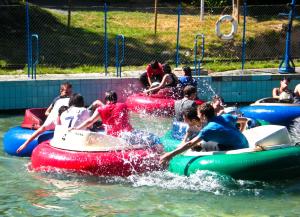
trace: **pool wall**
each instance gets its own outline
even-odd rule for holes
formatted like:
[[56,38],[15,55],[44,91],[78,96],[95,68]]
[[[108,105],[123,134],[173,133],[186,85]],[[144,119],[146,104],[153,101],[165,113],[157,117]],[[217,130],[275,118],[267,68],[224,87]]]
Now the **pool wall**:
[[[118,94],[119,100],[124,102],[127,96],[137,92],[141,91],[141,87],[137,78],[113,78],[75,79],[67,78],[69,79],[53,80],[26,80],[0,81],[0,110],[20,109],[38,107],[47,107],[50,103],[59,93],[60,84],[67,81],[72,83],[73,87],[73,92],[81,93],[85,99],[85,104],[88,105],[96,99],[103,99],[104,92],[108,90],[115,90]],[[272,89],[279,86],[279,82],[284,75],[254,75],[234,76],[203,76],[197,77],[198,81],[198,95],[200,99],[208,100],[215,94],[221,95],[224,99],[226,103],[245,103],[252,102],[258,99],[271,96]],[[300,74],[285,75],[286,76],[291,78],[290,89],[294,88],[296,84],[300,83]]]

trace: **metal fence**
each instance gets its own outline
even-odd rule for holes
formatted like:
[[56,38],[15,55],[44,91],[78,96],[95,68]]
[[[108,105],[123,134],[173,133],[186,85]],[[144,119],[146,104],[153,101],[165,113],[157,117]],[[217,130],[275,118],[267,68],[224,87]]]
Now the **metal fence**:
[[[67,7],[40,7],[30,4],[27,11],[25,5],[0,6],[0,67],[7,67],[11,66],[24,67],[28,62],[28,50],[27,43],[30,38],[30,34],[37,34],[39,38],[39,65],[58,68],[75,67],[84,65],[102,67],[116,65],[116,47],[123,48],[121,42],[116,46],[116,36],[120,34],[124,35],[124,57],[123,66],[140,66],[148,64],[152,60],[156,59],[162,62],[194,65],[194,43],[195,35],[201,33],[205,34],[205,56],[204,61],[242,61],[243,6],[241,8],[241,15],[237,33],[233,39],[225,41],[217,37],[215,31],[215,24],[221,15],[232,13],[232,7],[218,8],[205,8],[204,21],[200,22],[199,8],[176,7],[172,8],[158,8],[157,26],[156,35],[154,31],[154,7],[137,8],[129,7],[117,7],[112,4],[108,6],[106,12],[104,5],[93,7],[72,7],[70,17]],[[279,15],[279,13],[288,13],[288,9],[285,5],[247,6],[246,29],[246,40],[245,59],[250,60],[278,60],[284,56],[286,29],[288,18]],[[291,54],[294,58],[300,58],[300,23],[296,19],[293,26]],[[223,32],[230,28],[230,24],[224,24]]]

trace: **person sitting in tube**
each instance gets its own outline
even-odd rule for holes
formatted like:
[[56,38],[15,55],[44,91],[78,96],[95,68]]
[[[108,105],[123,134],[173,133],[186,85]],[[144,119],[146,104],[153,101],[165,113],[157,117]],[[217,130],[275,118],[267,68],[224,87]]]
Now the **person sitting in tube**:
[[72,93],[72,84],[68,82],[64,82],[66,83],[61,84],[60,89],[60,95],[55,98],[47,109],[45,113],[46,116],[48,116],[54,107],[54,106],[59,99],[67,98],[71,98],[70,97]]
[[225,113],[224,107],[226,106],[224,102],[223,98],[218,95],[216,95],[212,97],[211,104],[213,107],[215,111],[215,114],[216,116],[221,115]]
[[300,104],[300,84],[297,84],[294,90],[294,103],[299,104]]
[[145,72],[140,76],[140,80],[144,87],[147,88],[151,87],[153,82],[161,82],[164,75],[163,68],[162,69],[162,64],[157,61],[158,60],[153,60],[146,68],[146,72]]
[[70,128],[70,130],[74,129],[79,130],[87,128],[93,125],[97,121],[101,119],[104,127],[107,134],[117,137],[120,137],[122,132],[132,131],[132,127],[129,121],[129,114],[128,109],[125,103],[118,103],[117,100],[118,99],[116,91],[106,91],[105,94],[105,103],[101,102],[100,100],[96,100],[93,104],[96,108],[92,116],[79,125],[75,127]]
[[60,119],[61,114],[68,109],[68,106],[61,106],[58,111],[58,117],[54,120],[45,124],[45,123],[34,132],[17,150],[16,153],[19,153],[27,147],[30,142],[31,142],[38,136],[44,132],[48,130],[50,130],[54,129],[56,125],[60,125],[61,124]]
[[190,85],[195,86],[193,87],[197,88],[197,81],[196,79],[192,77],[192,71],[190,67],[189,66],[185,66],[182,68],[183,76],[178,77],[179,83],[179,84],[183,90],[185,86]]
[[89,114],[88,110],[84,107],[84,101],[83,96],[77,93],[73,93],[69,101],[69,106],[61,106],[58,111],[58,115],[51,121],[47,121],[28,138],[17,150],[17,153],[21,152],[24,148],[39,135],[47,130],[54,130],[56,125],[60,125],[64,126],[68,128],[70,127],[74,127],[80,124],[84,121],[89,118]]
[[196,99],[197,95],[197,90],[194,86],[190,85],[186,85],[188,86],[184,87],[183,92],[184,97],[182,99],[178,100],[175,101],[175,107],[174,105],[175,115],[175,120],[180,122],[184,120],[183,117],[183,115],[184,111],[188,109],[193,107],[196,108],[197,106],[196,102],[194,100]]
[[162,80],[159,84],[151,86],[150,88],[144,91],[144,93],[148,94],[157,93],[161,90],[165,88],[169,88],[167,92],[161,93],[161,94],[165,96],[169,95],[171,97],[174,95],[175,98],[177,88],[178,80],[178,79],[174,73],[173,75],[171,68],[169,64],[164,64],[163,67],[164,76],[163,76]]
[[293,92],[288,88],[289,82],[290,84],[290,79],[286,77],[282,77],[284,78],[280,81],[280,87],[278,88],[274,88],[272,92],[272,97],[278,99],[279,99],[280,102],[292,102],[293,100]]
[[218,116],[215,115],[214,109],[210,103],[204,103],[198,107],[198,116],[203,124],[203,128],[202,128],[197,136],[191,140],[181,145],[172,152],[168,152],[161,156],[160,161],[161,164],[166,164],[175,156],[189,149],[194,148],[200,149],[203,151],[222,151],[233,150],[237,149],[248,148],[249,146],[248,142],[246,138],[240,131],[236,126],[237,121],[242,125],[246,126],[246,121],[243,119],[239,120],[236,116],[233,116],[229,114],[225,114]]

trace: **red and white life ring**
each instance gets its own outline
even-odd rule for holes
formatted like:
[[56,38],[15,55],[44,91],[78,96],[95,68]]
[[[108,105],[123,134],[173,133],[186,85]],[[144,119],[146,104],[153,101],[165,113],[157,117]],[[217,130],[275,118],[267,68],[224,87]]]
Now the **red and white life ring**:
[[[216,34],[220,39],[225,40],[229,40],[233,39],[234,36],[237,32],[238,25],[237,21],[231,16],[229,15],[225,15],[221,17],[220,17],[218,21],[216,23]],[[231,32],[229,34],[225,34],[221,32],[220,28],[222,23],[226,21],[231,22]]]

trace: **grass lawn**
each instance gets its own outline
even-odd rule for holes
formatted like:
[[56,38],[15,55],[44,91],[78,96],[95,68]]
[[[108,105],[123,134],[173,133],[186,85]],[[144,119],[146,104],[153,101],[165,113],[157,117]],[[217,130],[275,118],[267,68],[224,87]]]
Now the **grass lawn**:
[[[31,32],[39,34],[40,42],[40,58],[37,73],[42,74],[86,73],[91,72],[104,72],[104,13],[99,11],[73,10],[70,30],[67,26],[67,14],[63,11],[32,7],[30,11],[31,15]],[[143,70],[151,60],[157,59],[163,62],[168,62],[175,66],[177,27],[177,16],[176,11],[170,9],[170,13],[159,13],[158,18],[157,35],[154,34],[154,18],[153,13],[142,11],[122,11],[115,8],[108,13],[108,43],[109,47],[108,54],[109,72],[115,72],[115,36],[122,33],[125,37],[125,55],[123,71],[132,70]],[[198,15],[183,14],[181,18],[180,29],[180,65],[194,65],[194,39],[196,34],[201,33],[205,34],[205,55],[203,67],[210,71],[221,71],[237,69],[241,69],[241,47],[243,23],[239,23],[238,32],[234,39],[229,41],[222,41],[215,35],[215,23],[221,15],[207,15],[204,22],[200,22]],[[277,68],[281,59],[284,54],[285,40],[283,25],[288,20],[276,16],[262,17],[248,16],[247,21],[246,39],[247,37],[246,58],[252,61],[246,61],[245,68]],[[0,33],[0,74],[27,74],[25,32],[21,29],[18,35],[10,33],[6,34]],[[296,49],[300,42],[300,22],[295,20],[292,38],[292,55],[300,57],[300,49]],[[227,23],[222,26],[222,31],[226,32],[230,31],[231,25]],[[6,69],[11,65],[17,65],[16,69]],[[270,61],[258,61],[264,59],[274,59]],[[296,66],[300,66],[299,61],[295,61]]]

